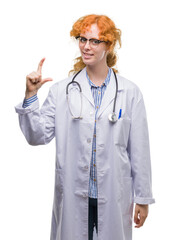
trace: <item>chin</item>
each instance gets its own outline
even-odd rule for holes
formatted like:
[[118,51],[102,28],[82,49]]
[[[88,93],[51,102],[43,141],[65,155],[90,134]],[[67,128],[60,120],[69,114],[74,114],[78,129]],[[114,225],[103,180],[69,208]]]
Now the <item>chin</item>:
[[82,58],[83,61],[85,65],[87,65],[91,66],[95,65],[95,62],[91,60],[87,60]]

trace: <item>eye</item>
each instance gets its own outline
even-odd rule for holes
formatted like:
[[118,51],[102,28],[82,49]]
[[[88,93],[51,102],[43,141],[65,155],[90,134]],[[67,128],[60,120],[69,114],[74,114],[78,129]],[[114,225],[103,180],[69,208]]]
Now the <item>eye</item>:
[[80,42],[84,43],[88,40],[86,38],[82,37],[80,37]]
[[91,39],[93,45],[98,45],[101,41],[97,39]]

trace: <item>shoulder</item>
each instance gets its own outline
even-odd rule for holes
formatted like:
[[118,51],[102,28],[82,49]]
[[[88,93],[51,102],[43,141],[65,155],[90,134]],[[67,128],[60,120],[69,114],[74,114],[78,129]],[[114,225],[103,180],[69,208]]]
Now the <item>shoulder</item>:
[[132,81],[118,74],[117,73],[118,85],[120,84],[122,88],[123,91],[132,97],[138,98],[139,99],[143,97],[142,93],[138,85]]
[[56,94],[58,94],[62,96],[63,93],[66,93],[66,89],[68,84],[71,82],[72,82],[73,77],[76,76],[77,79],[77,75],[78,73],[78,79],[81,80],[81,78],[84,78],[86,72],[86,68],[84,68],[80,73],[78,72],[77,74],[74,74],[53,84],[50,89],[50,90]]
[[66,91],[67,84],[72,80],[72,76],[70,76],[66,78],[54,83],[50,88],[50,91],[56,96],[59,92],[62,93]]
[[128,79],[121,75],[117,74],[116,73],[118,80],[118,84],[120,82],[123,86],[125,89],[138,89],[140,88],[136,85],[138,84],[136,84],[132,81]]

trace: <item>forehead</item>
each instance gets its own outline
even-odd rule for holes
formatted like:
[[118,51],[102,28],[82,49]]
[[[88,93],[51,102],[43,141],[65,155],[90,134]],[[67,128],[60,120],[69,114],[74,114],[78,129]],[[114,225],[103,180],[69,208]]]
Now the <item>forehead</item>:
[[99,36],[99,32],[100,32],[98,27],[97,24],[92,24],[89,29],[85,30],[81,32],[81,35],[88,38],[98,38]]

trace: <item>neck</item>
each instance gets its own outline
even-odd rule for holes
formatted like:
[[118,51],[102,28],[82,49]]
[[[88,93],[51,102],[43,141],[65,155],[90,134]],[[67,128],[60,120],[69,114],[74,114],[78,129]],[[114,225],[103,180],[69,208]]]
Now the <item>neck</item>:
[[108,72],[108,67],[106,63],[105,65],[101,67],[102,66],[93,66],[87,65],[86,67],[87,73],[90,79],[95,85],[100,86],[105,80],[107,76]]

